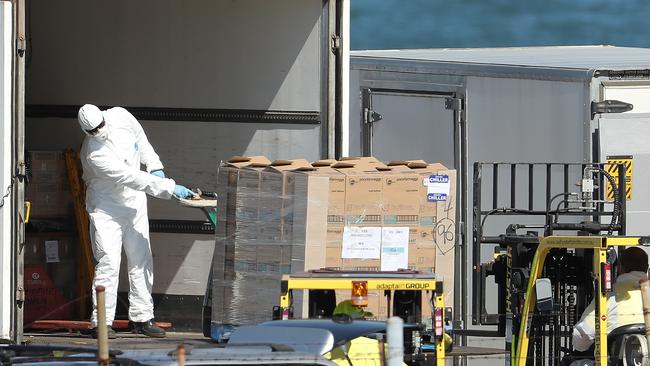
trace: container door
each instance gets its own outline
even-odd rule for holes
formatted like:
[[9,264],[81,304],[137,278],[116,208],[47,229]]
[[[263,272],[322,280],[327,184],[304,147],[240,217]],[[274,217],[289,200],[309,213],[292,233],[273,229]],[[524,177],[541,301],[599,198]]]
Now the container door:
[[[457,192],[465,192],[467,187],[465,170],[466,162],[466,154],[458,141],[465,141],[466,132],[462,122],[462,109],[463,101],[456,92],[414,91],[390,89],[367,89],[362,89],[362,150],[365,156],[374,156],[381,161],[400,160],[424,160],[428,162],[439,162],[450,168],[456,169],[457,177],[456,186]],[[465,234],[462,222],[466,222],[466,214],[463,194],[457,194],[455,202],[447,201],[448,209],[455,203],[457,210],[453,218],[455,225],[445,227],[444,220],[435,225],[439,235],[447,230],[454,230],[455,250],[441,249],[436,252],[436,273],[445,277],[445,305],[454,308],[454,314],[460,314],[461,295],[459,276],[454,276],[455,268],[461,268],[460,261],[462,257],[460,249],[465,244]]]
[[602,100],[615,100],[632,104],[633,110],[622,113],[608,113],[600,114],[599,125],[600,150],[599,157],[601,162],[614,161],[625,163],[628,169],[626,193],[627,235],[648,235],[648,222],[650,222],[650,192],[647,188],[650,184],[650,106],[647,102],[650,98],[650,84],[641,84],[637,82],[633,85],[623,83],[604,85],[602,91]]
[[363,149],[364,155],[372,155],[382,161],[395,160],[411,160],[422,159],[428,162],[440,162],[450,168],[456,168],[457,163],[454,158],[456,149],[455,125],[454,93],[415,92],[380,89],[363,89],[363,96],[362,115]]
[[11,194],[5,195],[11,187],[11,165],[12,151],[11,136],[12,114],[12,66],[13,46],[12,31],[13,25],[12,2],[1,0],[0,5],[0,132],[0,188],[1,192],[0,205],[0,330],[0,340],[4,341],[11,340],[11,318],[13,298],[11,294],[13,274],[11,242],[12,244],[12,211]]

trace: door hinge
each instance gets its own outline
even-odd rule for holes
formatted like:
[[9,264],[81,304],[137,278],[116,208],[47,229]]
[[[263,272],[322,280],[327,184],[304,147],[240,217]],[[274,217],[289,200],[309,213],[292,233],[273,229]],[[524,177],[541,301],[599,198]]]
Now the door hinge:
[[27,170],[25,161],[19,161],[17,165],[16,172],[16,177],[21,183],[27,176]]
[[450,97],[445,99],[445,108],[448,110],[461,111],[463,108],[463,99]]
[[21,303],[25,301],[25,292],[22,286],[19,286],[16,290],[16,302]]
[[332,34],[331,39],[331,48],[332,52],[336,52],[340,49],[341,45],[341,38],[340,36],[336,34]]
[[383,119],[383,116],[375,111],[368,108],[364,108],[364,112],[363,119],[365,124],[371,124],[379,121]]
[[633,109],[633,104],[627,103],[621,101],[615,100],[606,100],[599,102],[591,102],[591,118],[594,118],[595,114],[614,113],[621,113],[629,111]]
[[22,58],[24,56],[26,49],[26,45],[25,36],[22,34],[18,36],[17,43],[17,52],[18,56]]

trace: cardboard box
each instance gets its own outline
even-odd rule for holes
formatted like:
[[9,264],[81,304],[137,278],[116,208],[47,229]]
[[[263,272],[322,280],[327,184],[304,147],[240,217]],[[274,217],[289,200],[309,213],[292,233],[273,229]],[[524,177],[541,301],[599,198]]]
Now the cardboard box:
[[334,164],[337,163],[337,160],[333,159],[323,159],[311,163],[312,166],[316,168],[321,167],[329,167]]
[[71,218],[74,214],[74,207],[71,193],[67,182],[42,182],[40,183],[32,182],[26,185],[26,191],[25,196],[27,201],[31,203],[30,217],[37,219],[40,218]]
[[295,171],[290,172],[286,175],[293,181],[292,201],[293,205],[292,238],[292,272],[326,267],[326,252],[328,232],[327,222],[328,218],[330,183],[330,177],[322,174],[315,170],[310,170],[299,168]]
[[27,154],[28,171],[30,175],[30,182],[35,183],[68,183],[68,179],[65,159],[62,151],[29,151]]
[[304,159],[298,159],[294,160],[276,160],[263,170],[260,176],[260,181],[259,200],[261,202],[254,204],[260,208],[259,233],[258,240],[287,244],[291,243],[291,239],[293,214],[293,188],[295,176],[286,173],[293,171],[297,171],[302,169],[313,170],[310,163]]
[[[246,200],[248,191],[259,189],[259,175],[258,171],[270,164],[270,160],[262,156],[256,156],[248,157],[234,156],[221,164],[218,169],[218,176],[217,193],[219,198],[218,215],[217,235],[223,238],[232,237],[234,240],[234,235],[237,211],[237,207],[244,208],[245,206],[240,200]],[[240,185],[240,175],[243,168],[251,168],[250,172],[247,170],[243,175],[242,185]],[[242,191],[242,196],[238,198],[238,186]]]
[[[303,168],[299,168],[295,171],[291,171],[286,174],[289,181],[292,181],[292,206],[293,216],[291,224],[290,267],[288,273],[300,272],[315,269],[320,269],[326,267],[326,251],[329,181],[329,177],[320,175],[316,171]],[[294,297],[294,311],[296,315],[308,314],[308,302],[302,300],[307,291],[297,291]]]
[[[79,243],[75,236],[68,233],[36,233],[28,232],[25,236],[25,245],[24,250],[26,297],[25,306],[26,324],[34,320],[45,319],[51,319],[72,320],[73,302],[78,296],[78,284],[77,271]],[[50,306],[55,304],[63,307],[58,310]]]
[[[235,187],[226,191],[232,204],[228,204],[229,209],[236,212],[227,215],[233,226],[224,225],[223,233],[234,229],[234,234],[225,238],[220,261],[224,263],[221,274],[215,272],[214,291],[221,296],[213,307],[213,318],[216,322],[232,324],[249,324],[259,321],[263,317],[269,318],[271,309],[277,302],[281,276],[284,274],[325,267],[325,254],[328,202],[329,178],[315,173],[315,169],[304,159],[290,161],[278,159],[266,167],[262,164],[224,167],[230,169],[236,169],[236,183],[223,172],[222,177]],[[301,302],[302,294],[297,292],[294,297],[294,307],[297,315],[306,310],[306,303]],[[244,307],[243,302],[252,305]]]
[[217,222],[213,260],[213,317],[214,321],[232,321],[228,312],[236,302],[238,298],[233,288],[238,278],[242,278],[241,270],[254,268],[257,272],[256,261],[246,251],[257,235],[257,225],[259,205],[259,176],[262,169],[272,162],[263,156],[244,157],[234,156],[221,164],[218,171],[217,193],[219,198],[217,209],[219,219]]
[[430,242],[433,238],[433,245],[436,249],[435,260],[435,273],[444,279],[445,302],[446,306],[453,306],[455,249],[456,241],[456,203],[457,199],[456,192],[456,171],[452,169],[447,169],[443,164],[428,164],[427,167],[412,169],[420,174],[423,183],[420,189],[420,225],[423,231],[422,237],[420,241],[421,246],[431,245]]
[[383,225],[408,226],[419,225],[420,201],[420,188],[422,185],[422,181],[419,175],[406,166],[402,165],[393,168],[381,171],[382,175],[382,198],[383,220]]
[[[73,308],[75,296],[66,293],[65,289],[61,289],[52,279],[48,271],[44,265],[26,264],[24,268],[25,280],[24,324],[26,328],[30,327],[31,323],[38,320],[54,319],[59,320],[72,320],[76,317],[73,316],[74,309]],[[73,284],[77,283],[74,278],[68,283]]]
[[339,160],[342,162],[353,161],[360,161],[370,163],[381,163],[378,159],[372,156],[354,156],[350,157],[343,157]]
[[326,248],[339,248],[339,253],[342,243],[343,239],[343,235],[344,225],[327,225],[326,244]]
[[327,205],[328,209],[327,225],[330,226],[336,225],[343,226],[345,223],[345,208],[346,182],[345,175],[337,170],[332,168],[329,166],[317,166],[314,174],[327,177],[329,182],[328,197],[328,201]]
[[345,162],[331,166],[345,175],[345,207],[346,225],[365,226],[380,226],[382,222],[383,209],[382,206],[382,188],[383,190],[382,175],[376,169],[360,163],[357,164]]
[[325,267],[330,268],[342,268],[342,262],[341,255],[342,247],[340,242],[338,242],[338,245],[327,246],[325,250],[326,251],[325,260]]

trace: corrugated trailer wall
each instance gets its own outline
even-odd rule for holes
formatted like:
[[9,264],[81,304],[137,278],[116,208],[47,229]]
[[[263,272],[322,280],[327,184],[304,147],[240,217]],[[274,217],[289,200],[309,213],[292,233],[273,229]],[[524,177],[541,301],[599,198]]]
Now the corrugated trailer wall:
[[[26,144],[28,150],[56,150],[79,147],[83,137],[72,109],[65,107],[90,103],[108,106],[141,107],[144,112],[165,117],[140,119],[150,141],[161,158],[167,175],[188,187],[214,192],[217,168],[221,160],[233,155],[265,155],[272,159],[300,157],[315,160],[321,157],[321,40],[323,5],[321,0],[242,0],[238,1],[212,0],[160,0],[95,2],[69,0],[29,2],[28,16],[30,49],[27,70],[27,113]],[[158,233],[152,229],[152,245],[156,278],[153,290],[160,310],[156,314],[162,320],[181,303],[189,304],[196,317],[200,316],[201,297],[205,289],[214,243],[213,234]],[[200,210],[182,208],[174,202],[149,199],[150,220],[205,220]],[[121,292],[129,289],[124,272],[120,284]],[[261,111],[273,111],[281,117],[270,117]],[[198,317],[192,326],[200,325]]]

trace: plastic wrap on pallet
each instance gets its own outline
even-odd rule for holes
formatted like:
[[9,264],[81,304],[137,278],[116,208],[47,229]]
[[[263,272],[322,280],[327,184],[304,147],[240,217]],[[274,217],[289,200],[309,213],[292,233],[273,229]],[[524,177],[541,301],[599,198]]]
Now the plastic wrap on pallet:
[[[427,164],[423,162],[402,162],[387,166],[371,159],[348,159],[340,162],[317,162],[313,166],[302,160],[284,160],[271,163],[241,164],[223,163],[219,169],[218,193],[220,198],[218,221],[214,259],[212,322],[221,325],[242,325],[259,323],[271,319],[273,306],[279,305],[281,275],[312,269],[334,267],[351,270],[380,270],[406,268],[428,271],[443,269],[449,304],[453,293],[453,271],[453,249],[455,241],[455,172],[439,164]],[[294,316],[308,316],[307,304],[301,300],[305,294],[293,292]],[[381,296],[372,301],[371,311],[383,315],[385,307]],[[389,235],[397,235],[396,245],[391,248]],[[372,240],[365,242],[364,235]],[[439,187],[447,189],[441,193]]]
[[[225,325],[253,324],[271,319],[273,306],[278,305],[281,275],[304,270],[325,267],[325,247],[328,181],[327,177],[312,175],[309,163],[302,161],[264,168],[259,166],[236,167],[223,165],[219,168],[219,197],[225,197],[219,208],[219,216],[227,219],[218,221],[213,278],[213,322]],[[297,315],[302,314],[302,294],[294,294],[294,308]]]

